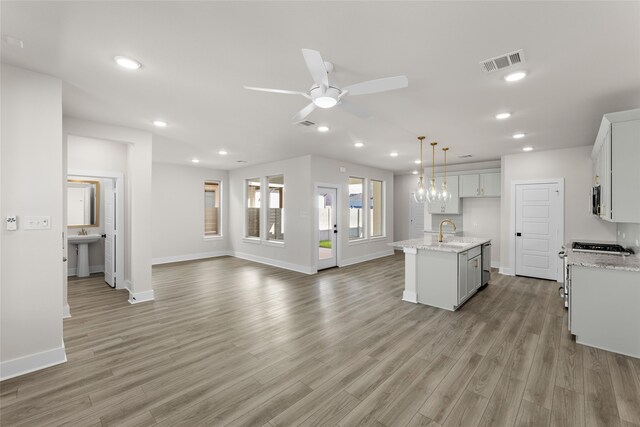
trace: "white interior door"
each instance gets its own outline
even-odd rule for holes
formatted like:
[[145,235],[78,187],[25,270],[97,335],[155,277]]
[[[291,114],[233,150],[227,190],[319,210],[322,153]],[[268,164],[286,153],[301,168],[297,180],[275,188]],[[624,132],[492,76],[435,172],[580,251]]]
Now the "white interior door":
[[424,233],[425,205],[418,203],[415,201],[413,193],[411,193],[410,198],[410,214],[409,237],[410,239],[423,237]]
[[337,188],[318,187],[317,197],[318,227],[318,258],[317,260],[318,270],[329,268],[337,266]]
[[542,184],[516,184],[515,212],[516,250],[516,258],[515,273],[519,275],[554,280],[558,279],[558,254],[561,244],[560,227],[563,221],[561,207],[562,202],[558,183],[546,183]]
[[116,266],[116,236],[115,232],[116,204],[116,194],[112,179],[106,179],[103,181],[104,193],[104,202],[105,222],[104,226],[105,234],[105,258],[104,262],[105,274],[105,280],[110,287],[115,287],[116,283],[116,278],[115,274]]

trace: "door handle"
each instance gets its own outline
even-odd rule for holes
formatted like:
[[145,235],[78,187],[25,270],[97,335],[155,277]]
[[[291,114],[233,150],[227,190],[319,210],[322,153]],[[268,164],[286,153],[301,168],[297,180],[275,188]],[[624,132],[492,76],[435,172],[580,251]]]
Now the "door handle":
[[106,238],[108,236],[106,234],[102,234],[101,236],[102,238]]
[[521,232],[517,232],[516,235],[517,237],[521,237]]
[[63,262],[67,262],[67,257],[64,257],[62,258]]

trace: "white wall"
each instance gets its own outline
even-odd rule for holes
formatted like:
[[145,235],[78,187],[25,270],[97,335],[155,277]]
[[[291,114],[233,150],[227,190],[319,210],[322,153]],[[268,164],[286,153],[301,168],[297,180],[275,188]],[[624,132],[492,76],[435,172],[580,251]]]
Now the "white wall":
[[64,124],[65,142],[67,138],[77,136],[94,139],[105,140],[125,144],[127,149],[125,220],[125,277],[126,285],[130,292],[130,303],[136,303],[154,299],[151,278],[152,252],[152,203],[151,199],[152,189],[152,134],[148,132],[69,117],[64,117]]
[[487,197],[483,198],[463,198],[463,213],[462,217],[463,223],[463,228],[465,235],[488,237],[492,239],[491,254],[492,260],[492,267],[499,267],[501,250],[500,239],[500,229],[501,219],[500,215],[501,199],[498,197]]
[[[7,378],[66,361],[63,341],[61,296],[63,288],[62,276],[63,264],[62,240],[63,222],[63,166],[61,80],[3,64],[1,70],[1,142],[0,147],[1,169],[1,215],[3,220],[0,243],[0,378]],[[51,228],[46,230],[24,230],[20,221],[30,214],[51,216]],[[14,214],[18,216],[18,231],[7,231],[3,218]]]
[[[311,241],[312,199],[310,178],[311,162],[311,156],[301,157],[238,169],[229,172],[229,189],[227,198],[229,205],[229,222],[228,227],[232,254],[238,257],[274,265],[285,268],[306,273],[314,273],[310,261]],[[285,240],[284,244],[244,239],[245,227],[244,188],[246,179],[267,177],[266,176],[284,175],[284,230]]]
[[[225,255],[229,253],[229,240],[228,223],[240,221],[229,217],[229,195],[228,172],[200,167],[184,166],[159,163],[153,163],[153,218],[153,263],[156,264]],[[221,237],[204,238],[204,183],[207,179],[220,181],[222,185],[220,205],[221,209]]]
[[575,148],[508,155],[502,157],[502,185],[501,214],[502,220],[500,228],[501,242],[501,269],[507,274],[513,274],[515,263],[515,253],[510,244],[513,240],[510,234],[511,182],[517,180],[564,178],[565,184],[564,211],[565,211],[564,238],[565,243],[574,240],[595,240],[616,241],[616,225],[595,218],[589,211],[592,177],[591,146],[584,146]]
[[[394,177],[392,172],[376,168],[319,157],[311,156],[311,183],[313,187],[316,183],[327,184],[334,184],[342,190],[339,209],[342,216],[342,233],[339,233],[338,256],[338,264],[342,266],[365,261],[371,259],[392,254],[394,249],[387,244],[394,241]],[[349,213],[348,208],[348,184],[350,176],[379,180],[385,182],[385,210],[384,214],[385,236],[366,240],[362,242],[350,242],[348,236]],[[311,249],[312,263],[315,267],[317,251]],[[313,233],[311,239],[315,240],[315,228],[312,224]],[[310,210],[315,202],[315,197],[311,201]],[[344,167],[346,172],[340,172],[340,167]]]
[[[67,172],[80,171],[119,173],[124,175],[125,201],[127,197],[127,158],[128,144],[112,141],[73,135],[67,135]],[[90,245],[89,255],[90,272],[104,271],[104,239]],[[85,227],[89,233],[104,234],[104,182],[100,178],[86,177],[84,179],[101,181],[100,200],[100,218],[98,227]],[[76,245],[70,245],[68,252],[68,267],[70,274],[75,274],[77,263]],[[68,228],[67,233],[72,234],[78,234],[79,228]]]
[[640,254],[640,224],[630,223],[618,223],[617,226],[617,242],[625,248],[629,247],[633,248],[636,254]]

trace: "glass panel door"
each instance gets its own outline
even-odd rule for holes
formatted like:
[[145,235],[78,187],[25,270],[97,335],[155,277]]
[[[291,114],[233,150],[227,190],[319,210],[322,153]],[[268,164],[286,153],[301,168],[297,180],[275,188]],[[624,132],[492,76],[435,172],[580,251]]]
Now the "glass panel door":
[[318,221],[318,270],[326,268],[335,267],[337,263],[337,190],[333,188],[319,187],[317,197]]

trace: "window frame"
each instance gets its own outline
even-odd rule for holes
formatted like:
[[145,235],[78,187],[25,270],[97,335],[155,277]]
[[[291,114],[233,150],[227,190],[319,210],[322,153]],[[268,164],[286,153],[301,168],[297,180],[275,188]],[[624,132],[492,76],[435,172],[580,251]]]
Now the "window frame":
[[224,200],[224,187],[222,179],[204,179],[202,182],[204,187],[209,183],[214,183],[218,185],[219,198],[218,215],[218,230],[217,234],[206,234],[205,225],[205,219],[206,200],[203,193],[202,204],[202,226],[203,224],[202,233],[202,240],[206,241],[219,240],[224,239],[224,216],[223,212]]
[[[369,239],[371,240],[382,239],[386,238],[386,184],[385,180],[372,178],[368,180],[369,182],[368,188],[371,189],[373,182],[379,182],[381,187],[381,201],[380,199],[381,207],[381,234],[377,235],[373,235],[373,220],[369,226]],[[370,211],[367,216],[368,218],[373,215],[373,210],[370,206],[370,203],[367,203],[367,206]],[[367,200],[372,202],[368,196]],[[370,196],[373,197],[373,194]]]
[[[347,193],[346,197],[347,201],[348,219],[347,227],[348,233],[348,244],[357,244],[366,242],[368,239],[368,212],[364,202],[368,200],[367,195],[367,178],[358,176],[349,176],[347,184]],[[350,193],[349,188],[352,179],[357,179],[362,180],[362,227],[363,232],[361,237],[351,238],[350,233],[351,217],[349,203],[349,197]]]
[[[278,174],[276,175],[270,175],[265,177],[266,189],[267,189],[266,194],[266,207],[264,215],[265,230],[263,241],[273,244],[281,245],[285,243],[286,233],[284,232],[285,220],[284,222],[285,214],[285,186],[286,186],[284,174]],[[271,191],[269,186],[271,178],[282,178],[282,189],[280,193],[281,198],[282,202],[282,208],[281,221],[283,229],[283,238],[281,239],[269,238],[269,209],[271,209]]]

